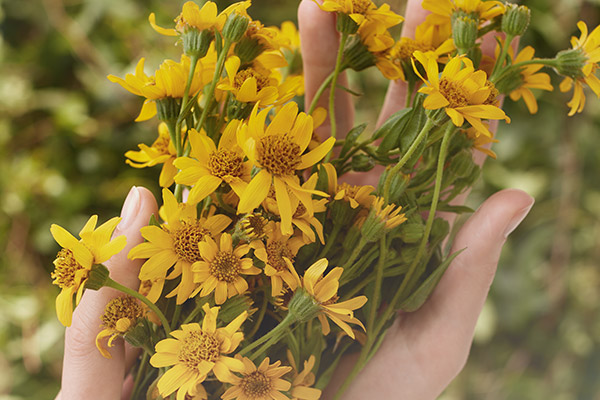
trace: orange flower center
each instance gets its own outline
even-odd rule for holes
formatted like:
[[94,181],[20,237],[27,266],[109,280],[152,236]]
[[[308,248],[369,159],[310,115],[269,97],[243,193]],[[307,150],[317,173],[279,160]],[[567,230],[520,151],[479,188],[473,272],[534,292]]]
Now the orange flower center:
[[301,150],[300,146],[292,141],[285,135],[271,135],[262,137],[256,146],[257,156],[257,160],[262,167],[272,174],[277,176],[288,175],[292,175],[301,161]]
[[211,275],[215,276],[218,280],[230,283],[234,281],[239,275],[242,269],[240,259],[236,257],[232,254],[227,252],[219,251],[210,263],[209,268]]
[[275,269],[280,272],[284,271],[288,269],[287,265],[283,257],[287,258],[293,263],[294,259],[294,255],[287,245],[283,241],[275,240],[267,244],[266,248],[267,256],[267,262]]
[[85,268],[77,262],[71,250],[62,248],[58,253],[54,262],[55,270],[50,274],[53,279],[53,283],[61,288],[71,287],[76,284],[75,277],[77,271]]
[[211,154],[208,161],[208,168],[213,176],[220,178],[227,176],[240,177],[243,171],[243,158],[235,152],[223,149]]
[[174,251],[180,258],[191,263],[202,260],[199,249],[198,244],[206,235],[210,235],[209,231],[201,227],[197,221],[195,224],[189,224],[184,222],[181,228],[174,232],[173,235]]
[[441,93],[450,103],[447,107],[452,108],[463,107],[468,105],[468,98],[463,87],[459,84],[455,82],[449,80],[445,78],[442,78],[439,83],[439,89]]
[[243,377],[240,383],[241,388],[244,394],[247,398],[254,399],[261,399],[266,397],[270,393],[273,388],[272,384],[271,379],[266,376],[263,372],[255,371]]
[[396,57],[401,60],[406,60],[410,59],[415,51],[420,51],[424,52],[431,51],[435,50],[433,46],[427,43],[418,41],[414,39],[406,37],[402,37],[397,46],[396,50],[395,50],[397,54]]
[[299,218],[304,215],[307,211],[306,207],[301,203],[299,203],[292,217],[293,218]]
[[374,3],[370,0],[352,0],[352,5],[353,13],[364,14],[366,14],[368,10],[374,8]]
[[266,234],[265,229],[268,221],[260,214],[250,214],[244,218],[241,224],[243,230],[245,235],[251,240],[263,238]]
[[219,341],[212,335],[200,330],[188,332],[188,335],[184,338],[179,351],[178,357],[179,361],[191,369],[197,369],[199,365],[202,361],[215,362],[220,355],[219,348]]
[[490,93],[488,97],[484,102],[484,104],[497,106],[498,104],[497,98],[499,94],[498,90],[492,82],[488,80],[485,85],[489,88],[490,88]]
[[161,155],[168,154],[169,154],[169,150],[168,150],[170,142],[170,139],[167,133],[167,135],[160,134],[160,135],[157,139],[152,145],[152,147],[158,151]]
[[251,78],[255,78],[257,85],[257,91],[259,91],[268,86],[269,86],[269,80],[268,76],[251,67],[238,71],[234,79],[234,86],[237,90],[241,88],[245,81]]
[[120,296],[110,301],[106,306],[103,315],[100,317],[105,327],[113,329],[117,329],[117,322],[122,319],[127,319],[131,321],[130,327],[134,325],[132,324],[144,315],[144,311],[142,306],[133,296]]

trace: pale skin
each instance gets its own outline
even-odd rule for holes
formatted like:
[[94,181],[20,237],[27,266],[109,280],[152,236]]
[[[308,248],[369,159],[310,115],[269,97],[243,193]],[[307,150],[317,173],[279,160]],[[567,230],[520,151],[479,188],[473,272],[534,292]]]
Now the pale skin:
[[[475,326],[493,280],[502,247],[507,237],[525,217],[534,203],[533,198],[519,190],[507,189],[495,194],[485,201],[460,229],[454,241],[452,252],[465,249],[453,262],[426,304],[416,312],[399,314],[393,326],[389,330],[381,348],[345,392],[343,398],[349,400],[370,398],[393,399],[435,399],[461,371],[467,359]],[[95,338],[100,330],[100,316],[106,304],[119,293],[111,289],[104,288],[99,291],[86,291],[73,316],[73,323],[66,331],[62,383],[62,389],[56,398],[63,400],[87,398],[92,394],[94,399],[127,399],[131,393],[132,379],[128,372],[139,353],[118,339],[111,351],[112,359],[105,359],[95,347]],[[299,26],[301,35],[308,104],[322,81],[333,69],[339,36],[335,30],[335,16],[320,10],[312,0],[302,0],[299,10]],[[147,189],[133,187],[127,198],[121,214],[123,220],[114,235],[126,235],[128,243],[125,249],[106,263],[113,279],[134,289],[138,287],[137,275],[143,260],[128,260],[127,254],[131,248],[143,241],[138,229],[146,225],[151,215],[157,213],[157,202]],[[380,116],[379,123],[405,105],[406,86],[401,82],[391,82]],[[342,91],[336,94],[337,132],[347,132],[353,125],[354,111],[350,95]],[[426,17],[419,0],[408,2],[402,36],[413,36],[415,28]],[[323,399],[331,399],[352,367],[352,355],[336,372],[330,385],[323,393]],[[483,45],[484,52],[490,54],[494,44],[490,37]],[[377,178],[373,174],[359,181],[374,184]],[[327,135],[327,123],[320,128],[320,134]],[[482,154],[475,154],[479,163],[483,162]],[[345,84],[343,75],[339,84]]]

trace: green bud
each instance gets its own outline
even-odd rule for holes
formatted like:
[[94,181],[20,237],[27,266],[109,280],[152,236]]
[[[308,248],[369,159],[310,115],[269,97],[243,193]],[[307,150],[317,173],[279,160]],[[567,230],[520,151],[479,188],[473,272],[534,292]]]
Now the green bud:
[[[410,181],[410,175],[400,173],[391,177],[390,187],[389,194],[389,202],[398,204],[402,202],[400,202],[400,197],[404,192],[408,185]],[[382,195],[384,191],[384,186],[388,175],[392,167],[387,167],[382,174],[379,181],[377,189],[378,194]]]
[[215,36],[213,30],[199,30],[192,28],[187,30],[182,36],[184,54],[191,57],[203,58],[207,53],[211,43]]
[[358,31],[359,25],[347,14],[341,13],[337,13],[336,29],[341,33],[345,33],[350,35],[354,34]]
[[250,63],[257,57],[265,50],[265,46],[256,38],[242,37],[234,49],[234,54],[238,56],[242,65]]
[[465,149],[463,149],[457,154],[452,158],[449,168],[450,173],[454,174],[457,177],[463,178],[469,176],[474,166],[474,164],[471,152]]
[[439,218],[435,218],[432,226],[430,242],[440,241],[448,235],[449,231],[449,223],[445,219]]
[[305,322],[314,318],[320,310],[320,306],[311,295],[302,288],[298,288],[294,294],[288,305],[290,316],[291,314],[296,322]]
[[341,200],[332,200],[328,205],[330,212],[331,217],[334,224],[341,224],[346,225],[350,221],[352,221],[360,209],[360,206],[354,209],[351,207],[349,202]]
[[558,53],[555,58],[556,60],[556,69],[559,74],[575,79],[584,77],[584,73],[581,71],[589,59],[583,49],[570,49],[568,50],[564,50]]
[[527,30],[530,20],[530,10],[525,6],[519,6],[516,4],[506,4],[506,11],[502,18],[501,28],[504,33],[513,36],[521,36]]
[[406,243],[415,243],[419,242],[422,238],[424,234],[425,226],[421,223],[406,223],[401,225],[399,232],[399,236],[402,241]]
[[180,102],[176,98],[166,97],[161,99],[156,100],[157,114],[158,119],[165,122],[172,122],[176,121],[179,115],[180,107],[181,109]]
[[464,54],[474,47],[477,39],[478,33],[479,19],[476,14],[469,14],[461,10],[453,12],[451,19],[453,40],[455,45],[459,51],[460,54]]
[[250,21],[248,17],[239,14],[234,12],[235,13],[230,14],[224,25],[223,30],[223,35],[225,39],[231,42],[236,42],[240,40],[245,33],[248,27]]
[[371,209],[361,229],[361,236],[368,242],[373,242],[379,240],[383,235],[386,231],[385,226],[385,221],[378,217],[374,208]]
[[248,296],[242,295],[236,295],[225,302],[221,307],[219,311],[219,320],[223,322],[223,324],[228,324],[245,311],[251,314],[256,310],[251,310],[252,300]]
[[353,171],[366,172],[372,170],[375,165],[375,160],[367,154],[358,154],[353,156],[351,162],[351,166]]
[[109,279],[109,271],[104,265],[100,264],[95,264],[97,265],[93,265],[88,277],[85,283],[85,289],[98,290],[105,286]]
[[361,71],[365,69],[375,65],[376,59],[375,57],[360,40],[358,37],[355,37],[349,45],[344,51],[344,60],[348,66],[350,68],[356,71]]

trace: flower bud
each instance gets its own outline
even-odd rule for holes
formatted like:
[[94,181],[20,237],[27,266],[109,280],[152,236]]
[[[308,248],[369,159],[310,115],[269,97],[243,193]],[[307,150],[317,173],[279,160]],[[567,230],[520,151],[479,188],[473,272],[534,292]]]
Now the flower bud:
[[105,286],[108,281],[109,277],[109,271],[104,265],[100,264],[95,264],[97,265],[93,265],[88,277],[85,283],[85,289],[98,290]]
[[364,172],[370,171],[375,166],[375,162],[373,158],[366,154],[359,154],[354,156],[353,155],[351,162],[351,166],[353,171]]
[[253,61],[257,57],[265,50],[265,46],[260,42],[258,38],[242,37],[235,47],[234,50],[234,54],[240,58],[241,65],[247,64]]
[[248,27],[249,23],[249,18],[243,15],[233,12],[235,13],[230,14],[224,25],[223,30],[223,35],[225,39],[231,42],[236,42],[240,40],[245,33]]
[[582,78],[585,74],[581,71],[589,59],[583,49],[579,48],[574,49],[564,50],[556,54],[556,69],[561,75],[573,78],[573,79]]
[[295,321],[300,322],[305,322],[310,320],[316,316],[320,310],[320,306],[316,302],[314,298],[308,292],[301,288],[298,288],[294,294],[288,305],[289,309],[289,313],[293,316]]
[[452,14],[451,20],[452,28],[452,34],[454,43],[460,54],[466,54],[471,48],[475,47],[475,43],[477,39],[478,33],[479,19],[475,16],[467,13],[461,10],[458,10]]
[[199,30],[192,28],[186,30],[184,34],[180,37],[182,38],[184,54],[191,57],[203,58],[207,53],[211,43],[214,38],[214,32],[211,30]]
[[347,65],[352,69],[356,71],[361,71],[372,66],[376,65],[376,58],[361,41],[357,36],[344,51],[344,60]]
[[338,11],[337,15],[336,28],[338,32],[347,34],[351,35],[357,33],[359,26],[348,14],[340,13]]
[[449,171],[457,177],[463,178],[469,176],[474,166],[473,158],[470,151],[463,149],[458,154],[453,157],[449,167]]
[[172,122],[177,120],[180,110],[180,102],[174,98],[168,97],[156,100],[157,114],[158,119],[165,122]]
[[[400,197],[404,192],[410,181],[410,175],[400,173],[391,177],[391,180],[389,188],[389,201],[392,203],[399,203]],[[377,190],[380,194],[384,192],[384,186],[391,167],[387,167],[382,174],[380,178]]]
[[419,242],[422,238],[424,234],[425,228],[422,223],[406,223],[408,224],[403,224],[399,232],[399,236],[402,241],[406,243],[415,243]]
[[530,10],[525,6],[519,6],[516,4],[506,4],[506,11],[502,19],[501,27],[502,31],[508,35],[515,36],[521,36],[527,30],[530,20]]

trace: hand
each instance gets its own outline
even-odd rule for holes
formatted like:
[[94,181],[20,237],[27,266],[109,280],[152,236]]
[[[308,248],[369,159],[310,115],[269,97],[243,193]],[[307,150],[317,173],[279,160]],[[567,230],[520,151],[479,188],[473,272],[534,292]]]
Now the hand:
[[[133,383],[131,376],[124,378],[138,356],[139,351],[127,345],[121,340],[114,340],[115,346],[109,349],[113,359],[105,359],[96,348],[95,339],[100,330],[100,318],[106,305],[111,299],[120,295],[118,291],[108,288],[97,291],[86,290],[80,303],[74,311],[72,325],[66,329],[61,392],[57,395],[57,400],[83,399],[87,398],[102,399],[129,399]],[[121,214],[122,219],[113,236],[125,235],[127,239],[127,246],[105,264],[110,271],[111,278],[124,285],[137,290],[139,285],[138,274],[143,260],[130,260],[126,257],[131,248],[143,241],[139,231],[141,227],[146,226],[152,214],[157,215],[157,205],[152,193],[146,189],[133,187],[126,198]]]
[[[380,349],[346,391],[343,398],[349,400],[370,398],[387,399],[435,399],[461,370],[466,362],[473,337],[475,325],[484,303],[494,276],[502,247],[507,237],[525,217],[533,205],[534,199],[520,190],[504,190],[490,197],[465,224],[457,234],[451,253],[466,248],[452,263],[429,300],[416,312],[399,314],[394,324],[389,330]],[[335,29],[335,15],[320,10],[312,0],[303,0],[299,9],[299,24],[304,62],[307,101],[308,105],[319,85],[334,68],[339,36]],[[404,108],[407,86],[401,82],[391,82],[379,119],[379,125],[395,112]],[[350,95],[343,90],[336,93],[336,120],[339,132],[347,132],[352,128],[354,112]],[[419,0],[408,0],[402,36],[414,36],[415,27],[423,21],[426,15]],[[323,394],[323,400],[332,398],[354,364],[350,355],[335,372],[333,380]],[[489,34],[482,46],[483,54],[493,54],[495,40]],[[370,175],[362,174],[363,182],[354,178],[352,183],[373,184],[379,179],[376,172]],[[327,137],[328,123],[320,126],[320,134]],[[485,157],[481,154],[475,154],[476,161],[481,164]],[[451,223],[454,218],[451,214],[447,218]],[[343,75],[340,84],[345,84]],[[321,106],[327,107],[324,99]],[[458,201],[463,202],[466,194]]]

